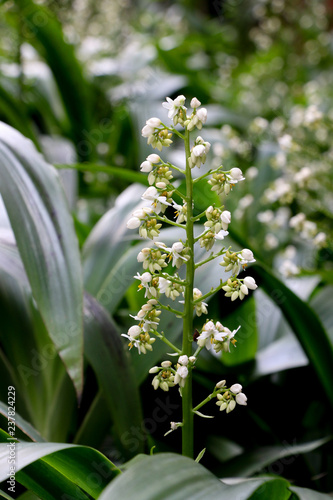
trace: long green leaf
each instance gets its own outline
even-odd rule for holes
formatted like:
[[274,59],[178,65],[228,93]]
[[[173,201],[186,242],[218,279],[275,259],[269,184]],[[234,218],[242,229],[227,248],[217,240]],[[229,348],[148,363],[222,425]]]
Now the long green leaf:
[[320,320],[312,308],[298,297],[285,285],[268,269],[262,264],[251,267],[251,274],[258,280],[260,285],[278,306],[279,306],[298,339],[315,371],[321,383],[332,406],[333,406],[333,346]]
[[0,188],[13,229],[24,266],[35,298],[50,336],[56,347],[80,396],[82,388],[83,329],[82,324],[82,282],[79,250],[73,224],[62,187],[55,170],[43,160],[42,156],[36,151],[31,142],[9,126],[0,123]]
[[333,499],[331,494],[326,494],[311,490],[312,489],[298,487],[294,486],[290,486],[290,490],[296,494],[299,500],[329,500]]
[[[20,429],[27,439],[38,442],[43,442],[44,440],[37,430],[28,422],[24,419],[15,411],[15,422],[16,430]],[[3,417],[8,418],[7,410],[8,406],[2,402],[0,402],[0,413]]]
[[[26,487],[31,487],[36,494],[40,493],[39,488],[46,489],[49,496],[41,498],[62,498],[57,496],[57,490],[62,494],[70,494],[79,488],[86,492],[94,498],[98,496],[104,487],[116,476],[120,474],[120,470],[102,454],[92,448],[68,444],[56,443],[15,443],[15,468],[17,480]],[[4,481],[8,476],[7,464],[9,451],[7,444],[0,444],[0,481]]]
[[48,64],[53,74],[57,84],[69,118],[71,122],[70,134],[77,148],[79,156],[83,159],[89,158],[94,140],[89,140],[89,134],[91,127],[91,91],[83,75],[82,69],[75,55],[73,46],[65,43],[60,24],[53,13],[47,7],[37,4],[30,0],[15,0],[16,5],[19,9],[20,20],[22,24],[21,34],[26,37],[27,41],[35,47]]
[[283,461],[287,457],[294,457],[294,461],[298,455],[310,452],[322,446],[331,440],[331,437],[327,437],[310,442],[299,444],[291,444],[286,442],[282,445],[263,447],[242,454],[233,458],[229,461],[222,464],[221,465],[216,473],[225,477],[249,477],[265,468],[276,461],[280,461],[281,467],[285,463],[291,463],[293,458]]
[[[99,384],[104,394],[116,431],[119,440],[129,457],[143,450],[143,439],[133,438],[131,433],[133,428],[140,431],[142,424],[142,413],[136,377],[130,362],[129,354],[124,348],[120,333],[103,307],[92,297],[86,294],[85,299],[85,355],[95,371]],[[130,447],[125,445],[130,441]]]
[[106,173],[110,175],[115,178],[123,179],[131,183],[139,183],[148,186],[147,176],[134,170],[130,170],[125,168],[110,166],[89,163],[85,163],[73,164],[65,164],[67,165],[56,164],[55,167],[60,170],[65,169],[72,169],[84,172],[89,172],[96,173],[101,172]]
[[[287,491],[288,483],[282,479],[256,479],[233,485],[226,484],[220,481],[209,471],[201,465],[186,457],[170,453],[164,453],[133,461],[123,474],[116,478],[102,493],[98,500],[120,499],[151,500],[161,499],[166,500],[181,500],[185,499],[198,500],[221,500],[258,498],[251,496],[265,483],[265,490],[270,494],[265,498],[283,499],[291,496],[274,496],[274,491]],[[272,482],[272,488],[268,487]]]

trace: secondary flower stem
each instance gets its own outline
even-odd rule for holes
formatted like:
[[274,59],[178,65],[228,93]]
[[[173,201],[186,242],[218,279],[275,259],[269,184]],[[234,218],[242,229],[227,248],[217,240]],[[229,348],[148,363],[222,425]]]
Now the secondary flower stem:
[[193,301],[193,306],[209,297],[218,291],[224,286],[228,283],[227,282],[223,282],[221,281],[220,285],[218,285],[214,290],[213,288],[207,293],[198,299]]
[[193,412],[198,410],[203,406],[214,398],[218,393],[222,392],[222,389],[218,389],[220,390],[215,391],[212,393],[199,404],[192,410]]
[[206,173],[199,177],[195,179],[194,179],[193,183],[196,183],[205,178],[209,175],[213,174],[219,171],[222,167],[222,165],[216,169],[207,171]]
[[171,349],[179,354],[181,354],[182,353],[180,349],[179,349],[175,346],[163,335],[156,331],[154,333],[156,336],[157,337],[171,348]]
[[196,269],[210,261],[213,260],[218,257],[222,255],[226,251],[224,247],[222,250],[215,254],[212,252],[210,256],[206,259],[201,261],[196,264],[195,265],[195,269]]
[[[190,258],[186,263],[186,275],[185,298],[183,325],[183,337],[182,354],[190,357],[192,353],[193,329],[193,296],[194,274],[194,244],[193,221],[193,183],[191,169],[188,160],[190,156],[190,142],[189,131],[185,130],[185,137],[186,173],[186,191],[187,213],[186,233],[187,235],[187,246],[189,249]],[[182,410],[183,416],[182,439],[182,454],[193,459],[193,423],[192,400],[192,370],[189,370],[185,385],[182,392]]]
[[170,307],[171,306],[166,306],[160,303],[159,302],[159,307],[162,309],[166,310],[173,313],[177,316],[181,317],[183,316],[183,312],[181,311],[177,311],[177,310]]
[[185,225],[182,225],[172,221],[166,217],[167,216],[162,217],[158,215],[154,215],[154,218],[158,220],[162,221],[174,226],[179,227],[183,229],[186,229]]

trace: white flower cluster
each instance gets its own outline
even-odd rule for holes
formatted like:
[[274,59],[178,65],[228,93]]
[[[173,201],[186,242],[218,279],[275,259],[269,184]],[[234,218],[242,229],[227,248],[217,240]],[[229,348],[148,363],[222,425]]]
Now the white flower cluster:
[[230,343],[235,344],[236,340],[233,338],[236,334],[240,327],[233,331],[223,326],[218,320],[215,324],[211,319],[205,323],[199,336],[197,342],[200,347],[206,347],[207,350],[214,349],[217,354],[222,351],[226,352],[230,352]]
[[198,136],[195,141],[193,146],[191,150],[191,155],[188,159],[190,167],[191,168],[197,167],[200,168],[201,164],[204,164],[206,160],[206,156],[208,153],[210,149],[211,145],[209,142],[203,140],[202,137]]
[[258,287],[253,277],[249,276],[243,279],[237,279],[233,280],[229,278],[226,285],[221,288],[226,292],[225,295],[227,297],[231,297],[231,301],[238,299],[243,300],[247,294],[248,296],[249,290],[254,290]]
[[147,138],[147,143],[161,152],[163,147],[168,147],[173,141],[171,140],[172,134],[164,127],[159,118],[153,117],[146,121],[146,125],[142,128],[142,136]]
[[211,190],[216,192],[218,195],[225,194],[229,194],[233,186],[239,182],[243,181],[245,178],[242,173],[241,169],[237,168],[233,168],[229,171],[224,172],[220,171],[215,172],[209,180],[208,183],[212,186]]
[[245,267],[250,263],[256,262],[255,261],[252,251],[248,249],[244,249],[240,252],[232,252],[227,250],[223,257],[223,261],[219,264],[223,267],[225,267],[225,271],[227,272],[231,271],[234,276],[237,276],[241,270],[246,268]]
[[[246,395],[242,391],[242,386],[239,384],[233,384],[230,388],[225,390],[222,395],[220,392],[217,396],[218,401],[215,403],[220,407],[220,411],[226,410],[226,413],[230,413],[236,407],[236,403],[240,405],[247,405],[247,399]],[[221,382],[225,385],[225,380]]]
[[148,373],[156,374],[153,379],[152,384],[155,390],[160,388],[166,392],[169,391],[169,388],[179,384],[180,391],[185,385],[186,381],[189,371],[188,366],[193,366],[196,360],[194,356],[189,357],[186,355],[181,355],[178,359],[177,365],[173,369],[171,361],[163,361],[160,366],[155,366],[150,369]]

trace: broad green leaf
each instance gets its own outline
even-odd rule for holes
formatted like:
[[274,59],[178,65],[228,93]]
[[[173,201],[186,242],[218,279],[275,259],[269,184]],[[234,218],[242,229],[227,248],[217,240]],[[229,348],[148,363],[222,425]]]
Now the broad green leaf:
[[[72,494],[78,488],[86,492],[94,498],[98,496],[102,490],[120,471],[117,467],[98,451],[88,447],[58,443],[15,443],[15,455],[16,459],[15,466],[17,481],[31,489],[38,495],[44,488],[49,495],[41,498],[58,498],[57,491],[63,494]],[[7,471],[8,449],[7,444],[0,444],[0,482],[8,478]],[[39,478],[37,473],[39,470]]]
[[284,469],[284,464],[289,464],[293,462],[296,456],[310,452],[322,446],[331,440],[330,436],[310,442],[301,444],[295,444],[284,442],[282,446],[279,445],[266,447],[262,447],[235,457],[228,462],[224,462],[216,473],[225,477],[248,477],[264,469],[272,463],[279,461],[277,469],[273,467],[269,472],[280,474],[280,468]]
[[330,285],[325,287],[316,294],[310,302],[311,307],[314,309],[320,318],[333,344],[333,311],[332,304],[333,290],[333,286]]
[[44,6],[35,4],[32,0],[16,0],[15,3],[19,10],[20,20],[22,24],[21,32],[28,42],[34,46],[50,67],[55,79],[71,124],[70,134],[79,154],[82,159],[88,159],[93,148],[94,139],[89,139],[89,134],[91,127],[91,90],[83,75],[82,69],[74,53],[74,47],[65,42],[60,24],[51,10]]
[[[15,385],[17,402],[16,411],[33,424],[46,440],[62,441],[66,440],[73,420],[73,412],[75,404],[75,392],[72,384],[46,330],[43,322],[32,298],[31,291],[17,248],[14,244],[8,246],[1,237],[0,252],[0,311],[2,319],[0,331],[0,337],[2,346],[1,355],[2,361],[1,370],[7,369],[7,382],[3,372],[3,384],[0,388],[3,401],[7,399],[7,385]],[[8,260],[8,249],[11,253]]]
[[147,176],[139,172],[120,167],[108,166],[88,163],[84,163],[60,165],[62,164],[55,164],[56,169],[73,169],[78,171],[95,173],[102,172],[110,175],[115,178],[123,179],[131,183],[139,183],[148,186]]
[[279,306],[288,322],[292,328],[314,369],[326,393],[331,405],[333,405],[333,348],[330,340],[318,317],[311,307],[298,297],[268,269],[262,264],[251,267],[251,273],[274,302]]
[[[140,198],[144,191],[144,189],[141,185],[135,184],[129,187],[117,198],[115,206],[104,215],[92,230],[84,246],[82,255],[85,287],[88,292],[95,296],[103,289],[105,288],[104,283],[108,275],[125,252],[130,246],[134,238],[139,239],[137,231],[127,229],[126,224],[133,211],[144,204],[140,202]],[[113,289],[117,288],[124,278],[124,275],[114,278]]]
[[[15,422],[16,430],[19,429],[29,440],[39,442],[43,442],[44,440],[37,430],[28,422],[21,417],[16,411],[15,413]],[[2,402],[0,402],[0,413],[4,418],[8,418],[8,414],[7,412],[8,406]]]
[[254,377],[262,376],[293,368],[304,366],[308,365],[309,361],[295,336],[290,334],[274,341],[269,345],[257,352],[256,359],[256,365],[254,373],[251,375]]
[[107,313],[99,303],[86,293],[85,298],[85,354],[87,359],[93,368],[103,393],[119,439],[129,456],[142,451],[143,447],[143,440],[135,439],[136,445],[131,444],[130,448],[126,450],[126,442],[131,436],[131,428],[140,429],[142,424],[142,412],[136,376],[129,359],[129,353],[125,350],[120,333]]
[[242,454],[244,450],[240,445],[229,439],[220,436],[210,435],[208,437],[207,448],[211,454],[215,456],[220,462],[225,462],[229,460]]
[[[154,500],[158,499],[169,500],[181,500],[185,499],[200,500],[228,500],[232,498],[241,500],[250,498],[264,483],[271,496],[266,498],[280,498],[272,495],[273,491],[285,491],[289,483],[282,479],[267,480],[263,479],[250,480],[240,484],[232,485],[226,484],[217,479],[213,474],[200,464],[183,456],[170,453],[165,453],[142,458],[127,465],[126,471],[114,480],[102,493],[98,500],[107,500],[111,498],[121,498],[141,500]],[[270,482],[275,483],[272,489],[268,486]],[[281,496],[282,500],[289,496]]]
[[79,250],[73,224],[62,187],[55,170],[43,160],[42,156],[36,151],[31,142],[9,126],[0,123],[0,179],[1,191],[12,226],[23,263],[35,298],[51,339],[54,343],[62,359],[79,395],[82,389],[82,350],[83,346],[82,323],[82,286]]
[[331,500],[333,495],[329,494],[321,493],[307,488],[303,488],[294,486],[290,486],[290,490],[296,494],[299,500]]

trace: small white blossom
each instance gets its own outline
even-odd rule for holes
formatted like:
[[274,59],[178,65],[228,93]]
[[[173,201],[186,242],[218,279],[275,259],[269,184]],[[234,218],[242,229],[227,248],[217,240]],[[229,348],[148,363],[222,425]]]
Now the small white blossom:
[[176,116],[180,108],[184,106],[186,100],[184,96],[180,95],[174,100],[168,97],[165,98],[167,102],[163,102],[162,105],[165,109],[169,110],[168,115],[169,118],[172,119]]
[[225,210],[221,213],[222,229],[227,232],[228,226],[231,222],[231,215],[230,211],[226,210]]
[[194,109],[198,108],[201,104],[201,102],[195,97],[193,98],[192,99],[190,103],[191,108]]
[[180,387],[184,387],[185,386],[186,378],[188,375],[188,368],[185,366],[181,365],[179,366],[178,366],[174,379],[174,383],[177,384],[179,384]]
[[166,196],[162,195],[160,195],[159,191],[154,186],[150,186],[143,194],[141,198],[148,201],[152,201],[152,207],[156,214],[159,214],[160,212],[165,210],[167,206],[171,206],[171,203],[167,202],[167,200]]
[[179,357],[178,362],[180,364],[185,366],[189,363],[189,359],[187,355],[183,355]]
[[237,394],[235,400],[236,398],[236,403],[240,405],[247,405],[247,398],[245,394],[241,392]]
[[254,290],[258,287],[253,277],[249,276],[247,276],[243,281],[244,285],[249,289]]
[[241,392],[242,390],[242,386],[239,384],[234,384],[230,387],[230,391],[235,394],[237,394]]

